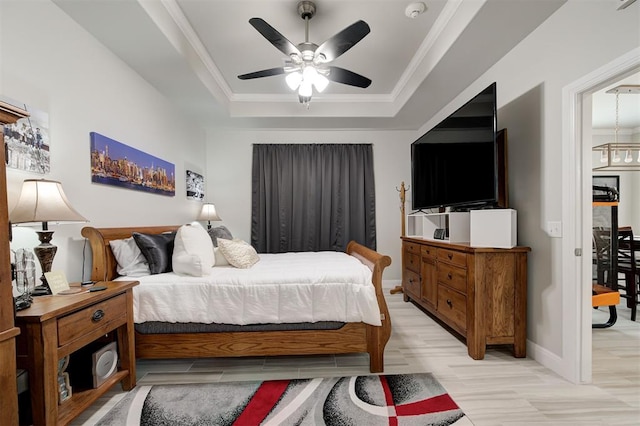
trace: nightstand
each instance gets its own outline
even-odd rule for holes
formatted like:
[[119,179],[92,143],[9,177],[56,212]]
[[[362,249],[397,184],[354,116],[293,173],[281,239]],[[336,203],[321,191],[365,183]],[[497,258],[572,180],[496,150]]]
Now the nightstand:
[[[22,332],[17,338],[17,366],[28,371],[29,385],[34,425],[68,424],[115,384],[121,382],[123,390],[131,390],[136,384],[132,288],[137,285],[138,281],[115,281],[95,283],[108,288],[103,291],[82,293],[70,295],[53,295],[36,297],[30,308],[16,312],[16,324]],[[58,369],[60,360],[108,335],[114,333],[117,337],[119,368],[95,389],[72,389],[71,397],[59,402]]]

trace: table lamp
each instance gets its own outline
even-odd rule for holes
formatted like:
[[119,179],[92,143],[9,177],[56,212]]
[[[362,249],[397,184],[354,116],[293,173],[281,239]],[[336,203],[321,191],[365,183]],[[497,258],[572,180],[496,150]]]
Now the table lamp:
[[87,222],[87,220],[72,207],[64,193],[61,183],[56,181],[41,179],[26,179],[23,184],[17,204],[9,215],[9,221],[13,224],[42,223],[42,231],[36,231],[39,237],[40,244],[33,249],[39,261],[43,273],[40,279],[42,284],[34,289],[32,296],[52,294],[44,274],[51,271],[51,266],[58,247],[50,243],[54,232],[48,229],[48,222],[58,223],[65,222]]
[[207,229],[211,229],[211,221],[220,221],[222,220],[217,213],[214,205],[210,203],[205,203],[202,207],[202,209],[199,215],[197,220],[201,220],[202,221],[207,220]]

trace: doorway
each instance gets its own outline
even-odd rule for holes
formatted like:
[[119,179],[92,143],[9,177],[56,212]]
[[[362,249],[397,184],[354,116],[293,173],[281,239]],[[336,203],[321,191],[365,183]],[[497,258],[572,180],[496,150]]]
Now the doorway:
[[592,94],[620,80],[640,71],[640,48],[637,48],[568,86],[563,91],[563,138],[566,142],[563,149],[563,198],[563,220],[568,231],[563,246],[563,275],[566,291],[563,291],[563,334],[566,338],[563,347],[566,354],[565,360],[569,363],[575,359],[573,366],[568,366],[569,379],[576,383],[590,383],[592,379],[592,353],[591,270],[592,200],[591,178],[592,174]]

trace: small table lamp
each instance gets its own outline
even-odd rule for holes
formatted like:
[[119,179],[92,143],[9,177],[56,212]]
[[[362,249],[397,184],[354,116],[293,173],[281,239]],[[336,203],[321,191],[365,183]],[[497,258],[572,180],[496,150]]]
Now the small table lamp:
[[34,251],[42,268],[41,285],[36,287],[32,296],[51,294],[44,272],[51,272],[52,263],[58,247],[50,243],[54,232],[48,229],[48,222],[87,222],[87,220],[72,207],[64,193],[60,182],[42,179],[29,179],[24,181],[18,201],[9,216],[9,221],[14,224],[21,223],[42,223],[42,231],[37,231],[41,244],[35,247]]
[[217,213],[214,205],[210,203],[205,203],[202,207],[202,209],[199,215],[197,220],[207,221],[207,229],[211,229],[211,221],[220,221],[222,220]]

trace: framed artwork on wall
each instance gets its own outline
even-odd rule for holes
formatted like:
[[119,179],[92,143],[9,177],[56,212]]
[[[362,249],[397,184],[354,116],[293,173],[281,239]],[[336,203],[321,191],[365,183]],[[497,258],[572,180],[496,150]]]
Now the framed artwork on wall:
[[173,164],[95,132],[90,132],[91,146],[91,182],[169,196],[175,196],[175,168]]
[[607,202],[620,201],[620,175],[593,175],[592,179],[593,201],[602,201]]
[[186,191],[187,199],[203,201],[204,197],[204,180],[203,176],[197,173],[190,170],[186,170]]
[[21,108],[30,113],[30,116],[4,126],[4,141],[7,148],[7,167],[41,174],[48,174],[50,171],[50,153],[49,122],[48,113],[39,110],[1,95],[0,99],[10,104]]

